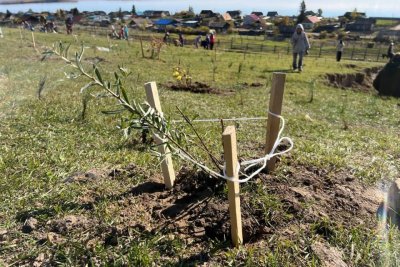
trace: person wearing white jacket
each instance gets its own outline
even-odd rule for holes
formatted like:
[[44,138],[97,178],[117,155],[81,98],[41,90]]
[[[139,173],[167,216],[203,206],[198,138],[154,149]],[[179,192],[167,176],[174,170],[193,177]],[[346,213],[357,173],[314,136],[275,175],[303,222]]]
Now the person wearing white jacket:
[[[291,40],[293,52],[293,70],[299,69],[299,71],[303,71],[303,60],[304,54],[308,54],[308,50],[310,49],[310,45],[307,36],[304,31],[304,28],[302,24],[298,24],[296,27],[296,31],[295,32],[292,36]],[[298,61],[297,63],[297,59],[298,57]]]
[[340,62],[344,48],[345,45],[344,44],[343,40],[340,40],[336,48],[337,50],[336,58],[337,62]]

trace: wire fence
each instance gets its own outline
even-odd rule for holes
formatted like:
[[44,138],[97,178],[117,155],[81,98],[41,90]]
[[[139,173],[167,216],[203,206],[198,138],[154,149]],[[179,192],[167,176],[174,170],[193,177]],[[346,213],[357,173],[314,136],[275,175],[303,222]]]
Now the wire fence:
[[[218,50],[228,51],[249,54],[271,54],[290,55],[292,52],[292,48],[288,39],[281,42],[273,42],[262,36],[245,36],[234,35],[230,37],[225,36],[217,40],[215,47]],[[347,60],[353,60],[379,62],[385,62],[388,60],[385,58],[387,49],[386,45],[380,43],[359,41],[347,41],[342,55],[342,59]],[[334,58],[336,54],[336,42],[332,40],[324,41],[316,41],[311,39],[311,47],[308,57],[329,57]],[[79,33],[84,32],[91,35],[102,36],[111,36],[111,30],[107,27],[75,25],[74,29],[74,33]],[[150,41],[156,38],[162,38],[164,34],[155,32],[151,33],[137,30],[131,30],[129,37],[130,41]],[[186,35],[184,46],[194,46],[196,35]],[[169,41],[172,46],[174,43],[174,34]],[[66,32],[64,26],[59,27],[60,32]]]

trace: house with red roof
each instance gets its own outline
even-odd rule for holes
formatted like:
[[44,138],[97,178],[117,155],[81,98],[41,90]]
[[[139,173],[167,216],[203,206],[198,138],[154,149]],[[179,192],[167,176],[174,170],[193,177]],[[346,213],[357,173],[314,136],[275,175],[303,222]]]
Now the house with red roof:
[[313,29],[316,25],[317,24],[322,21],[321,20],[319,17],[315,16],[307,16],[303,22],[302,24],[305,29]]

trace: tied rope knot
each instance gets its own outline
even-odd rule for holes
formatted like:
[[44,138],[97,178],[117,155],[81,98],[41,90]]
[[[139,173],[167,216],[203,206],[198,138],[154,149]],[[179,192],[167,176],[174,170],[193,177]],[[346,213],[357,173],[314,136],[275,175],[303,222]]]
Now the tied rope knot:
[[[276,139],[272,148],[269,153],[268,153],[263,157],[256,159],[246,161],[238,162],[235,172],[236,175],[233,177],[227,176],[226,171],[226,163],[224,164],[223,169],[223,175],[220,174],[212,170],[203,164],[197,162],[184,152],[176,148],[175,151],[181,158],[193,163],[209,173],[214,176],[230,181],[234,182],[243,183],[247,182],[261,172],[266,166],[268,161],[273,157],[287,153],[293,149],[294,144],[292,139],[288,137],[281,137],[285,126],[285,121],[283,117],[270,111],[267,112],[273,116],[279,118],[281,122],[281,126]],[[248,166],[244,168],[244,172],[251,168],[252,168],[262,163],[262,166],[255,171],[249,175],[244,174],[245,178],[241,179],[236,179],[235,176],[239,177],[239,173],[242,166]],[[274,152],[280,144],[284,142],[284,141],[288,142],[289,146],[286,150],[279,152]]]

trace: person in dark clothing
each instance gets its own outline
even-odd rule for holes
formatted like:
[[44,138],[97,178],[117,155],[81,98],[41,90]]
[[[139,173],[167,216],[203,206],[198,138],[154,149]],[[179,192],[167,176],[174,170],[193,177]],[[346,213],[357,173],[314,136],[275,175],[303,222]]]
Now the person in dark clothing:
[[169,32],[166,32],[163,38],[164,43],[166,43],[166,44],[170,42],[170,37]]
[[184,41],[183,34],[181,33],[179,33],[179,42],[181,47],[185,46],[184,45]]
[[206,40],[205,40],[206,42],[206,46],[203,48],[208,49],[210,48],[210,36],[208,33],[206,36]]
[[72,34],[73,20],[71,16],[67,16],[69,17],[66,20],[66,24],[67,34]]

